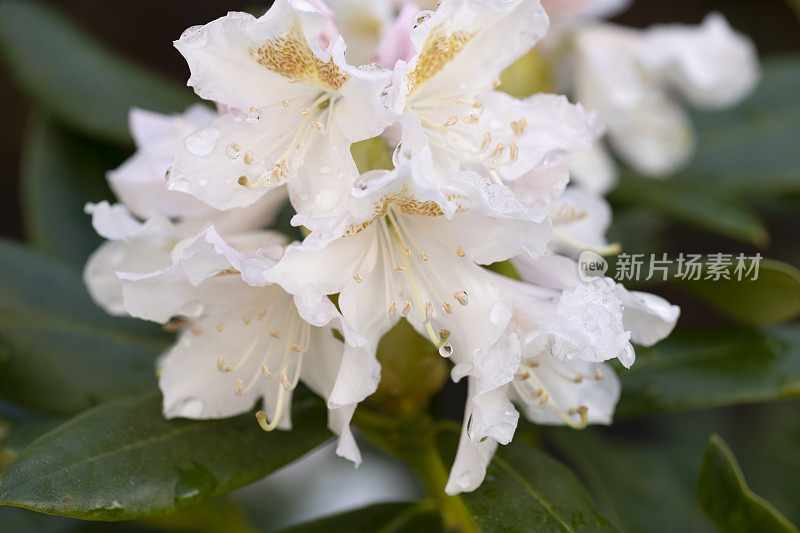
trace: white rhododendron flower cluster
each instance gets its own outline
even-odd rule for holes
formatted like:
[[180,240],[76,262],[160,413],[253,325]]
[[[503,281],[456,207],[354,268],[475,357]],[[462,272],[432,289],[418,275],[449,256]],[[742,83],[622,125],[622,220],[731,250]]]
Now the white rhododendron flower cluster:
[[[380,338],[403,319],[453,363],[452,378],[469,382],[461,441],[446,490],[454,494],[479,487],[495,448],[512,440],[520,412],[534,423],[579,426],[610,423],[621,388],[609,359],[628,367],[635,362],[633,343],[650,346],[670,334],[680,310],[657,296],[629,291],[607,278],[581,279],[574,257],[583,250],[610,251],[604,236],[612,214],[592,187],[570,186],[570,165],[585,176],[605,171],[590,162],[607,123],[612,145],[635,166],[656,173],[684,160],[692,139],[684,114],[672,98],[674,88],[692,103],[708,107],[731,104],[748,92],[757,69],[751,46],[714,15],[699,28],[667,27],[642,32],[601,25],[575,26],[621,6],[622,2],[549,2],[560,36],[575,32],[574,94],[581,104],[550,93],[518,99],[497,90],[501,73],[546,37],[551,19],[539,0],[443,0],[432,12],[389,0],[277,0],[261,18],[237,12],[185,31],[175,45],[190,66],[189,85],[212,106],[194,106],[178,117],[132,110],[131,128],[139,151],[108,178],[121,203],[87,205],[97,231],[108,240],[87,263],[84,277],[93,297],[110,312],[164,323],[179,331],[178,340],[158,363],[166,417],[221,418],[247,412],[260,402],[258,422],[264,430],[291,428],[291,396],[300,381],[327,401],[330,429],[339,436],[338,454],[358,464],[362,458],[349,424],[358,404],[377,389],[382,372],[375,354]],[[351,145],[368,140],[386,147],[393,169],[357,168]],[[307,237],[296,243],[269,229],[288,199]],[[500,276],[485,266],[511,260],[521,280]]]

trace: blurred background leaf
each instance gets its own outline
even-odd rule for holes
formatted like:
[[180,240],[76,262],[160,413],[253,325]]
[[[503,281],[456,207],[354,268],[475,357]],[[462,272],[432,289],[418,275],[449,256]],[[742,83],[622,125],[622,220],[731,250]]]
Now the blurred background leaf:
[[131,106],[162,112],[182,111],[194,101],[191,91],[111,53],[69,20],[43,2],[31,0],[4,0],[0,5],[0,50],[6,65],[16,80],[38,105],[81,132],[108,142],[127,145],[131,142],[127,121]]
[[20,245],[0,240],[0,396],[30,407],[57,413],[75,413],[106,400],[155,389],[155,359],[168,345],[170,338],[159,327],[137,320],[111,317],[92,302],[80,277],[70,269]]
[[700,409],[754,402],[766,402],[800,395],[800,329],[796,326],[774,326],[762,330],[732,329],[679,331],[652,348],[637,348],[637,363],[629,370],[621,370],[623,392],[617,411],[617,417],[683,410]]
[[0,474],[0,503],[23,507],[53,514],[95,520],[123,520],[170,512],[225,493],[256,480],[297,459],[330,438],[325,419],[325,410],[320,401],[309,398],[295,402],[293,413],[294,426],[291,432],[264,433],[252,414],[216,421],[165,420],[161,412],[161,394],[151,394],[112,402],[90,409],[39,438],[21,452]]
[[797,318],[800,313],[800,271],[788,264],[772,260],[761,260],[757,279],[751,279],[745,276],[740,281],[734,271],[735,260],[733,265],[727,269],[730,279],[686,281],[678,281],[679,284],[740,323],[754,325],[780,323]]
[[21,174],[22,203],[24,207],[24,223],[27,240],[36,248],[82,271],[87,258],[103,241],[91,227],[91,217],[83,213],[83,207],[86,203],[114,199],[105,181],[105,173],[120,164],[124,156],[120,151],[75,135],[45,116],[32,114],[26,129],[25,144]]
[[751,491],[748,487],[741,469],[729,447],[718,435],[713,435],[706,450],[700,470],[698,485],[698,497],[701,508],[714,523],[720,533],[733,533],[755,531],[766,533],[797,533],[798,529],[777,511],[774,507]]

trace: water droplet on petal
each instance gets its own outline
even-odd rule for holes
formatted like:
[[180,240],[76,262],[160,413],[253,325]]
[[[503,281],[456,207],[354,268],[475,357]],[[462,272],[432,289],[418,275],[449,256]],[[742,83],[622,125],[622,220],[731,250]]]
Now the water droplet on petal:
[[226,156],[231,159],[236,159],[240,156],[241,150],[241,146],[236,143],[231,143],[226,148]]
[[419,12],[414,20],[414,28],[416,28],[422,24],[426,21],[432,16],[434,12],[429,10],[425,10]]
[[452,353],[453,353],[453,349],[452,345],[448,344],[445,344],[439,348],[439,353],[442,357],[447,358],[451,357]]
[[190,154],[201,157],[210,154],[213,150],[220,133],[216,128],[210,127],[205,127],[194,132],[184,139],[184,145],[186,149]]
[[186,38],[196,33],[198,33],[196,32],[202,28],[202,26],[200,25],[196,25],[186,29],[181,35],[180,39]]
[[246,122],[250,124],[255,124],[259,122],[261,117],[259,112],[257,108],[251,108],[249,112],[246,116]]

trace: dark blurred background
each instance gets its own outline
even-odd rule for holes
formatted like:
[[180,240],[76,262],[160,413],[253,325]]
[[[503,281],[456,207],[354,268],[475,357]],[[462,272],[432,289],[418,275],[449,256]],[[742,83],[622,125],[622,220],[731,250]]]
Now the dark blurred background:
[[[257,11],[267,6],[251,1],[191,0],[141,0],[111,3],[106,0],[49,0],[53,4],[110,47],[177,80],[187,80],[188,71],[184,61],[171,44],[185,28],[211,20],[233,10]],[[795,16],[784,0],[635,0],[631,9],[616,19],[631,26],[645,27],[654,23],[680,22],[697,23],[710,11],[721,11],[734,27],[753,37],[762,55],[771,55],[800,49],[800,34]],[[21,145],[29,104],[10,79],[5,69],[0,69],[0,100],[3,106],[3,126],[0,130],[0,235],[22,239],[17,179]],[[774,239],[780,239],[780,234],[773,234]]]

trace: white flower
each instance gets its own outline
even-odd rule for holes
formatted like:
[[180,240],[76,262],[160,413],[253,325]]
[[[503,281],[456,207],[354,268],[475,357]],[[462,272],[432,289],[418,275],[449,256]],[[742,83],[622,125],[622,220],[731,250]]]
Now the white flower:
[[474,350],[492,344],[504,326],[504,314],[488,272],[479,266],[503,260],[520,253],[541,254],[551,233],[549,223],[542,217],[533,217],[515,200],[508,189],[499,185],[488,185],[474,173],[459,174],[447,181],[444,189],[430,193],[414,188],[407,166],[392,172],[375,172],[362,177],[362,189],[355,188],[350,206],[350,216],[340,224],[340,232],[330,235],[311,235],[300,245],[290,246],[282,260],[269,274],[289,292],[299,295],[310,294],[316,296],[339,293],[338,302],[346,322],[373,345],[401,318],[405,318],[423,335],[430,338],[444,356],[452,354],[456,363],[470,366]]
[[[332,21],[336,28],[337,32],[341,34],[348,46],[347,53],[347,60],[354,65],[361,65],[372,61],[375,57],[379,44],[393,22],[394,8],[393,2],[386,0],[324,0],[331,11]],[[312,4],[319,8],[322,2],[312,0]]]
[[721,15],[712,13],[700,26],[675,25],[655,27],[641,31],[606,24],[583,27],[576,34],[575,87],[577,99],[588,108],[598,112],[607,124],[609,140],[616,151],[636,170],[643,174],[657,176],[669,174],[684,164],[693,153],[694,133],[686,113],[670,94],[675,91],[696,107],[717,108],[734,105],[750,93],[757,81],[759,73],[757,54],[751,40],[733,31]]
[[461,439],[446,491],[451,494],[473,490],[479,486],[498,443],[507,444],[513,436],[519,416],[511,402],[518,405],[529,420],[541,424],[569,425],[578,429],[588,424],[610,424],[620,393],[620,385],[615,373],[604,361],[616,358],[627,367],[634,362],[634,350],[629,341],[650,345],[664,338],[675,325],[679,310],[659,297],[640,293],[629,293],[609,279],[601,278],[585,284],[577,278],[577,265],[570,260],[555,255],[525,261],[529,267],[525,272],[536,284],[524,283],[495,275],[495,283],[513,310],[507,329],[495,345],[475,357],[475,367],[469,376],[469,390]]
[[334,37],[325,51],[320,48],[319,40],[326,23],[326,16],[304,0],[277,0],[265,15],[257,19],[246,13],[231,13],[204,26],[188,29],[175,45],[188,61],[191,72],[189,83],[201,97],[226,106],[230,111],[209,125],[189,135],[170,175],[170,188],[190,193],[210,205],[222,209],[245,206],[255,202],[269,189],[288,183],[290,197],[297,212],[332,217],[358,174],[349,149],[351,143],[378,135],[393,118],[378,99],[387,82],[388,74],[380,70],[355,68],[345,63],[345,44],[340,36]]
[[316,321],[311,325],[298,314],[293,297],[277,286],[253,287],[244,280],[271,267],[283,252],[280,237],[270,233],[258,232],[233,236],[228,243],[211,226],[197,236],[180,242],[173,250],[171,264],[162,270],[149,273],[118,273],[123,289],[125,312],[135,317],[166,323],[175,318],[181,328],[177,343],[161,358],[159,383],[164,396],[164,416],[204,419],[229,417],[249,411],[258,400],[263,400],[264,410],[256,415],[263,430],[290,429],[292,392],[300,381],[329,402],[329,428],[341,437],[336,453],[359,464],[361,457],[348,425],[356,404],[376,389],[380,370],[374,355],[365,348],[352,347],[337,339],[333,328],[340,328],[338,312],[328,299],[319,299],[313,312]]
[[547,32],[548,18],[538,1],[510,1],[444,0],[436,12],[423,14],[410,36],[418,52],[409,62],[398,61],[390,91],[390,106],[401,115],[402,136],[395,155],[395,165],[409,163],[416,166],[415,175],[440,180],[435,186],[455,172],[470,169],[492,177],[497,181],[517,179],[532,171],[556,166],[573,150],[589,148],[594,140],[596,125],[593,118],[580,107],[569,104],[565,98],[553,95],[537,95],[520,101],[496,90],[500,73],[534,45]]
[[550,244],[550,249],[554,252],[571,257],[575,257],[585,250],[590,250],[603,255],[608,255],[620,252],[619,245],[612,245],[607,242],[606,235],[611,223],[612,215],[611,209],[607,201],[601,196],[578,187],[571,186],[549,206],[549,212],[554,228],[554,238]]
[[568,22],[570,23],[580,20],[600,18],[613,16],[626,8],[630,5],[631,0],[542,0],[543,6],[554,22],[564,23]]
[[187,232],[197,232],[206,222],[211,222],[221,231],[241,231],[265,226],[273,222],[286,200],[285,190],[280,189],[268,194],[251,206],[223,212],[201,202],[192,195],[168,190],[166,178],[185,137],[198,129],[210,125],[218,115],[204,106],[195,104],[182,114],[166,115],[135,108],[131,109],[129,117],[130,129],[137,148],[137,152],[117,169],[108,172],[107,179],[112,190],[118,199],[137,217],[144,220],[154,217],[162,217],[181,220],[185,226],[191,221],[199,221]]
[[122,315],[126,314],[122,300],[122,287],[116,275],[116,271],[149,272],[163,268],[171,263],[170,253],[173,247],[184,235],[164,216],[155,216],[142,223],[134,217],[123,204],[111,205],[105,201],[98,204],[87,204],[86,213],[92,215],[92,225],[99,235],[107,239],[89,258],[84,269],[83,278],[88,290],[94,301],[109,313],[115,315]]

